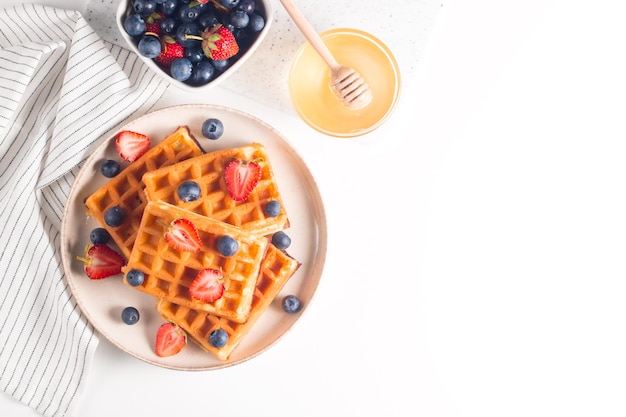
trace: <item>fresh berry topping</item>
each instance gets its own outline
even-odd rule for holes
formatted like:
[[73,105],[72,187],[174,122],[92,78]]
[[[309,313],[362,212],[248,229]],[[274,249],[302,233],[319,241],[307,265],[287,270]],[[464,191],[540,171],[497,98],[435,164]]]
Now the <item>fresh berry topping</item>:
[[291,238],[283,231],[278,231],[272,235],[271,243],[277,248],[282,250],[286,249],[290,246],[291,242]]
[[264,208],[264,214],[269,217],[275,217],[279,215],[281,210],[281,206],[279,202],[275,200],[273,200],[268,202]]
[[145,32],[139,41],[137,45],[138,52],[143,56],[153,59],[157,57],[161,52],[161,43],[157,34],[150,32]]
[[133,8],[135,12],[143,16],[147,16],[151,14],[156,11],[156,0],[133,0],[132,2]]
[[158,330],[156,335],[155,352],[159,357],[166,357],[178,354],[185,346],[187,342],[187,337],[185,332],[177,325],[170,322],[168,322],[161,325]]
[[176,60],[184,57],[184,47],[172,36],[167,35],[162,37],[162,46],[160,55],[155,58],[156,62],[164,67],[169,67]]
[[119,154],[125,161],[132,162],[138,159],[149,150],[151,144],[149,136],[140,133],[127,130],[123,130],[117,135],[116,142],[116,149]]
[[84,268],[87,275],[90,279],[97,280],[116,275],[121,273],[121,269],[126,263],[126,262],[122,255],[105,244],[89,245],[86,249],[84,257],[77,257],[81,261],[85,263]]
[[222,135],[224,131],[224,127],[222,122],[218,119],[214,118],[209,118],[204,121],[201,128],[203,135],[209,139],[214,140],[219,139]]
[[222,297],[225,288],[223,282],[223,274],[221,271],[213,269],[203,269],[195,278],[190,285],[189,292],[192,297],[198,300],[211,303]]
[[230,162],[226,167],[224,173],[228,191],[232,199],[236,201],[242,201],[247,199],[257,184],[261,177],[261,167],[256,163],[237,159]]
[[139,311],[134,307],[130,306],[129,307],[125,307],[122,311],[121,316],[122,320],[125,324],[132,325],[138,322],[140,317]]
[[173,221],[169,226],[164,236],[168,244],[173,248],[179,251],[198,253],[201,250],[202,244],[195,225],[189,220],[184,218],[180,218]]
[[[200,38],[202,41],[202,48],[206,57],[215,60],[221,60],[229,58],[235,55],[239,52],[239,46],[232,32],[227,28],[221,24],[217,24],[210,28],[204,30]],[[194,37],[188,35],[187,38],[197,39],[198,37]]]
[[107,244],[110,240],[110,236],[109,232],[105,229],[100,227],[97,227],[90,232],[90,240],[92,244]]
[[154,12],[149,15],[145,18],[146,26],[145,32],[149,32],[154,33],[158,35],[161,33],[161,23],[164,17],[165,17],[164,13],[160,12]]
[[178,186],[177,190],[177,194],[180,199],[185,202],[189,202],[194,201],[200,198],[201,192],[200,187],[197,182],[193,181],[185,181]]
[[228,341],[228,334],[222,329],[214,329],[210,334],[208,339],[210,344],[214,347],[216,348],[220,348],[224,346]]
[[114,206],[106,210],[104,216],[104,220],[107,225],[113,227],[117,227],[123,224],[125,220],[125,213],[122,208],[118,206]]
[[282,298],[281,304],[284,311],[288,313],[296,313],[300,311],[302,307],[302,302],[297,296],[293,295],[288,295]]
[[138,13],[134,13],[126,17],[124,21],[123,26],[126,32],[131,36],[138,36],[144,33],[146,29],[146,24],[142,16]]
[[109,159],[105,160],[101,167],[101,171],[102,175],[108,178],[112,178],[119,174],[119,173],[121,169],[120,165],[117,161]]
[[237,241],[230,236],[226,235],[219,238],[217,242],[217,248],[220,254],[225,257],[230,257],[237,253],[239,246]]
[[130,286],[135,287],[139,286],[140,285],[144,282],[145,278],[145,277],[144,273],[140,270],[136,269],[132,269],[126,273],[126,280]]

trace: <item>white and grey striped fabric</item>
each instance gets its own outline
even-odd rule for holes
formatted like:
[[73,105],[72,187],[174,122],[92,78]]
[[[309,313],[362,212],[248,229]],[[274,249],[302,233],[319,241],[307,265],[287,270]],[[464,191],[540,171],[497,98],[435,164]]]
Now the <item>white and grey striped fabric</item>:
[[0,10],[0,363],[0,386],[7,394],[28,405],[44,416],[71,416],[88,376],[92,357],[98,342],[98,336],[82,314],[69,291],[60,262],[60,228],[64,205],[80,164],[103,137],[133,117],[149,111],[163,94],[168,86],[147,69],[138,58],[125,49],[101,40],[79,12],[32,4],[24,4]]

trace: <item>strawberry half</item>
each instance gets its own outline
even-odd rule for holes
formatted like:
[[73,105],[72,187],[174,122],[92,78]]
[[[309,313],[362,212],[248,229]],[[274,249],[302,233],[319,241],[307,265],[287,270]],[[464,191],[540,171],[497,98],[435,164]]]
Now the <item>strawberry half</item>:
[[213,302],[222,297],[225,289],[223,282],[223,274],[221,271],[213,269],[203,269],[192,282],[189,288],[189,292],[192,297],[201,301],[208,302]]
[[236,201],[242,201],[248,198],[261,177],[261,167],[256,163],[235,159],[227,165],[224,172],[227,189],[232,199]]
[[93,280],[98,280],[122,273],[121,268],[126,265],[126,261],[123,256],[116,251],[105,244],[98,244],[88,246],[85,251],[85,257],[76,257],[85,263],[84,269],[88,277]]
[[156,335],[155,352],[159,357],[164,357],[176,355],[186,346],[187,340],[187,336],[183,329],[181,329],[178,325],[168,322],[161,325],[158,330]]
[[164,236],[168,244],[173,248],[179,251],[195,253],[201,251],[202,243],[195,225],[189,220],[184,218],[180,218],[173,221],[169,226]]
[[179,43],[171,36],[165,36],[161,39],[162,49],[160,55],[155,58],[155,61],[162,66],[166,67],[170,67],[172,62],[177,59],[184,57],[184,47]]
[[138,159],[149,150],[151,144],[149,136],[133,131],[125,130],[118,133],[116,140],[116,150],[123,159],[129,162],[133,162]]
[[232,32],[221,24],[217,24],[212,27],[204,30],[202,37],[202,48],[205,56],[214,60],[222,60],[227,59],[235,55],[239,52],[239,47],[235,38]]

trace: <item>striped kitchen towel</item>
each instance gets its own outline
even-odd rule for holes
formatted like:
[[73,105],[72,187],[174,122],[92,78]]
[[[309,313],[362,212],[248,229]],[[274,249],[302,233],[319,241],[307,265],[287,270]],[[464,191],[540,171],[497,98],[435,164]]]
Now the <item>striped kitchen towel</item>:
[[124,48],[102,40],[79,12],[33,4],[23,4],[0,10],[0,245],[0,387],[6,393],[45,416],[71,416],[88,376],[92,357],[98,343],[98,336],[79,309],[69,290],[60,261],[60,228],[65,202],[81,163],[98,144],[100,138],[108,135],[132,118],[150,110],[167,89],[166,83],[148,70],[137,57]]

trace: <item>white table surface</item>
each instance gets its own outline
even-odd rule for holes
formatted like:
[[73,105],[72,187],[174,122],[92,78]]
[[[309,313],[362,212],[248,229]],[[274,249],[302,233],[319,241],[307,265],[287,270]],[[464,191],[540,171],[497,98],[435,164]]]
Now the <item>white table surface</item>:
[[[76,417],[199,415],[228,416],[279,416],[366,415],[447,417],[580,416],[622,416],[626,414],[625,258],[626,248],[626,122],[625,6],[622,1],[575,2],[560,0],[533,0],[522,2],[447,0],[416,71],[416,78],[392,117],[381,129],[356,141],[319,136],[292,115],[225,90],[218,101],[262,118],[287,136],[309,165],[325,198],[330,240],[326,266],[315,300],[297,325],[276,345],[252,361],[220,371],[187,373],[152,367],[121,352],[102,339]],[[31,410],[1,393],[0,416],[36,417]],[[210,102],[191,95],[168,94],[163,103]],[[80,0],[45,0],[46,4],[80,8]]]

